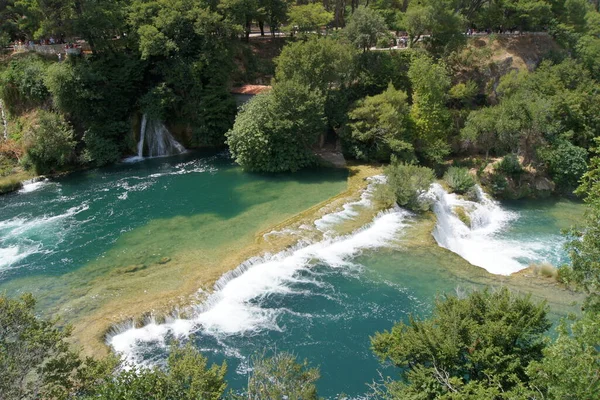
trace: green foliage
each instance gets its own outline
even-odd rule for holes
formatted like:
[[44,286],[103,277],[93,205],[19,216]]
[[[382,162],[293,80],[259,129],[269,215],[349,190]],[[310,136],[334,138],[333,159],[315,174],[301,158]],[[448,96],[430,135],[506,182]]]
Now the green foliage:
[[571,268],[561,268],[561,276],[565,282],[576,285],[585,291],[588,295],[586,302],[587,307],[596,311],[600,310],[600,226],[597,222],[600,218],[600,159],[598,155],[598,148],[593,148],[594,157],[590,159],[588,170],[581,179],[581,184],[575,193],[583,197],[588,205],[584,224],[580,227],[571,229],[569,233],[570,240],[567,245],[571,261]]
[[195,348],[188,344],[184,347],[172,346],[166,369],[152,368],[135,368],[121,372],[112,379],[106,379],[96,385],[88,387],[84,395],[79,397],[86,399],[115,400],[140,400],[153,399],[157,400],[194,399],[218,400],[222,398],[226,388],[224,377],[227,369],[226,364],[218,365],[214,364],[208,367],[207,359],[198,352]]
[[62,167],[71,162],[76,143],[74,139],[73,129],[64,119],[62,115],[45,111],[39,111],[37,115],[37,120],[24,135],[23,139],[28,161],[32,164],[35,169],[36,173],[41,174],[51,172],[58,168]]
[[310,4],[293,6],[289,9],[288,16],[288,30],[293,34],[298,32],[304,34],[312,33],[314,32],[319,35],[321,34],[321,28],[330,23],[333,19],[333,13],[327,11],[323,5],[319,3],[312,3]]
[[462,194],[466,193],[475,185],[475,181],[473,177],[469,172],[468,168],[454,167],[450,167],[444,175],[444,180],[450,187],[455,193]]
[[276,60],[276,69],[275,78],[276,82],[284,82],[294,80],[311,89],[317,89],[325,93],[329,90],[337,89],[348,84],[351,77],[351,66],[355,51],[350,46],[329,38],[312,38],[305,41],[292,43],[284,47],[280,55]]
[[428,162],[441,163],[444,157],[448,155],[450,150],[447,141],[448,133],[450,129],[450,114],[445,104],[448,97],[448,91],[450,87],[450,79],[444,64],[436,63],[428,56],[418,56],[413,59],[408,74],[413,89],[413,104],[411,110],[411,116],[414,122],[418,141],[416,149]]
[[391,82],[395,88],[403,90],[409,93],[410,89],[410,82],[408,78],[408,72],[410,64],[411,51],[378,51],[376,52],[363,52],[358,54],[354,57],[352,69],[352,84],[350,88],[352,98],[357,99],[378,94],[384,91]]
[[505,288],[493,292],[487,291],[470,293],[466,298],[446,296],[437,300],[431,318],[421,320],[411,316],[408,324],[401,322],[390,331],[378,333],[371,339],[374,351],[381,360],[388,360],[401,369],[402,380],[386,384],[388,397],[394,399],[418,398],[423,399],[442,398],[446,399],[487,398],[524,398],[527,391],[524,386],[528,381],[527,368],[531,362],[541,360],[546,343],[544,335],[551,325],[547,318],[547,307],[545,303],[534,304],[529,297],[519,297]]
[[521,164],[517,155],[512,153],[502,158],[502,160],[494,166],[496,170],[508,176],[517,176],[523,172],[523,168]]
[[57,327],[56,320],[46,320],[37,318],[34,313],[35,301],[29,293],[16,300],[10,299],[0,294],[0,368],[2,368],[2,379],[0,379],[0,397],[4,399],[12,399],[65,398],[76,390],[93,384],[96,379],[106,379],[117,365],[113,357],[100,362],[91,359],[81,360],[78,354],[70,350],[68,340],[70,333],[70,328],[61,329]]
[[347,126],[344,130],[346,140],[345,145],[355,158],[370,161],[389,161],[392,154],[405,161],[410,161],[414,159],[414,153],[411,121],[409,115],[410,110],[407,101],[407,96],[405,92],[396,89],[390,84],[385,92],[375,96],[369,96],[359,101],[348,115],[349,121]]
[[238,114],[233,128],[227,133],[227,141],[233,158],[245,169],[251,171],[272,172],[295,171],[313,163],[315,158],[310,146],[315,144],[320,134],[324,133],[325,127],[324,105],[325,100],[320,91],[311,89],[295,81],[278,82],[270,92],[256,96],[244,105]]
[[364,51],[368,51],[371,47],[375,47],[379,39],[388,36],[388,28],[384,19],[377,11],[367,7],[361,6],[356,9],[353,14],[347,25],[343,30],[343,34],[355,47]]
[[126,149],[128,135],[131,129],[130,118],[140,94],[145,64],[131,55],[106,53],[101,56],[53,64],[48,70],[45,82],[52,96],[55,107],[60,111],[70,117],[74,125],[84,132],[83,139],[86,145],[86,149],[83,160],[98,165],[102,165],[117,161]]
[[579,180],[587,169],[587,162],[588,152],[583,148],[574,145],[567,141],[561,141],[560,143],[544,151],[541,151],[541,159],[547,163],[548,170],[554,182],[565,192],[572,192],[578,185]]
[[461,131],[461,138],[466,141],[473,144],[479,149],[484,151],[487,159],[491,150],[499,147],[497,139],[497,132],[496,128],[498,108],[485,107],[471,112],[468,116],[465,125]]
[[232,36],[239,32],[239,23],[248,17],[246,3],[233,1],[222,4],[221,11],[229,12],[228,18],[212,10],[205,4],[191,0],[155,0],[148,2],[135,1],[128,17],[138,36],[140,56],[152,66],[150,73],[151,85],[146,85],[143,95],[142,112],[149,112],[154,118],[166,120],[165,122],[190,126],[194,132],[196,145],[223,145],[224,134],[232,125],[236,110],[235,102],[228,90],[229,78],[234,66]]
[[49,93],[44,82],[44,80],[49,63],[46,59],[36,54],[26,54],[26,55],[15,57],[8,63],[7,67],[0,75],[0,95],[9,112],[14,115],[18,115],[33,108],[42,106],[49,97]]
[[395,196],[397,204],[414,211],[426,211],[431,206],[423,197],[433,182],[435,178],[434,172],[430,168],[413,165],[402,164],[397,162],[394,162],[385,169],[385,174],[387,177],[387,183],[391,188]]
[[298,363],[294,355],[287,353],[278,353],[270,358],[266,358],[264,354],[262,356],[254,358],[252,364],[252,372],[248,382],[248,387],[246,395],[240,398],[251,400],[274,399],[305,400],[318,400],[317,389],[315,383],[320,377],[319,368],[311,368],[306,360],[302,363]]
[[590,400],[595,399],[600,389],[600,376],[598,372],[600,365],[600,323],[597,314],[587,312],[569,327],[563,320],[558,328],[559,335],[557,339],[543,351],[544,358],[540,361],[531,362],[527,371],[531,379],[531,385],[544,397],[550,399],[567,399]]
[[413,47],[426,32],[430,35],[424,41],[426,48],[435,54],[448,54],[466,41],[463,32],[464,32],[465,24],[463,16],[456,12],[457,2],[441,0],[423,0],[425,1],[410,2],[407,10],[398,24],[406,30],[409,36],[409,46]]

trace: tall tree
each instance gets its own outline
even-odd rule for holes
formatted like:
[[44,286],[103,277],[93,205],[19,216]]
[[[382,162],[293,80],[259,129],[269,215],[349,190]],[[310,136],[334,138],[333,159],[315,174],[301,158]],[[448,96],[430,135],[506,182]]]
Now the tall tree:
[[417,139],[417,150],[427,161],[438,163],[450,152],[447,140],[451,122],[450,113],[446,106],[450,84],[450,79],[444,64],[434,62],[429,56],[418,56],[413,59],[408,74],[413,89],[411,116],[415,124]]
[[352,43],[358,48],[367,51],[376,45],[378,39],[383,36],[388,34],[388,28],[384,19],[378,12],[367,7],[361,6],[353,13],[350,20],[344,29],[343,33],[348,39]]

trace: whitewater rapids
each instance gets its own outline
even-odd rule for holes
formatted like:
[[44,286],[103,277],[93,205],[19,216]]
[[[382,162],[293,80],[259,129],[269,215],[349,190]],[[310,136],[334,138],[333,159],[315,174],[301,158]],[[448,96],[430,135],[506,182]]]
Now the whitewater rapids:
[[309,244],[300,244],[294,249],[271,255],[250,259],[222,277],[215,285],[214,291],[206,301],[193,309],[188,318],[170,318],[160,324],[155,321],[151,321],[143,327],[136,328],[130,323],[116,328],[107,339],[108,344],[117,352],[125,356],[131,362],[140,362],[135,358],[138,347],[144,343],[153,342],[164,346],[168,336],[185,337],[199,330],[214,336],[233,335],[269,330],[281,330],[277,323],[277,317],[282,310],[264,309],[254,300],[277,293],[287,293],[301,271],[310,269],[318,263],[324,264],[331,268],[349,268],[353,266],[351,259],[357,256],[364,250],[392,245],[396,236],[407,224],[410,213],[398,208],[378,215],[371,224],[350,235],[334,238],[327,238],[320,242]]

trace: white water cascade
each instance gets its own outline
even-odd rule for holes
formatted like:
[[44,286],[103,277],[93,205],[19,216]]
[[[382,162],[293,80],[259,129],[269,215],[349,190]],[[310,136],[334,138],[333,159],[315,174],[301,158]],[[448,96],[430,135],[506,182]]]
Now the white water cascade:
[[[499,233],[506,229],[509,222],[517,218],[516,214],[503,209],[498,203],[492,200],[477,186],[477,201],[470,201],[453,194],[449,194],[438,184],[433,184],[428,195],[434,198],[434,209],[437,219],[437,223],[433,235],[439,245],[459,255],[472,264],[485,269],[490,273],[502,275],[508,275],[528,267],[528,263],[523,260],[536,258],[536,254],[528,243],[509,241],[498,237]],[[458,218],[461,211],[466,218]],[[471,220],[468,227],[465,219]]]
[[[289,293],[293,290],[290,286],[299,279],[298,275],[303,271],[310,271],[316,264],[323,264],[331,268],[357,268],[351,260],[364,250],[392,245],[398,232],[407,225],[410,213],[399,208],[379,214],[371,224],[350,235],[326,239],[311,244],[301,243],[294,248],[276,254],[253,258],[239,265],[236,269],[225,274],[216,282],[213,293],[202,303],[190,310],[185,318],[174,316],[161,323],[151,319],[145,326],[136,327],[131,322],[114,328],[113,333],[107,337],[107,342],[118,353],[122,354],[131,362],[139,362],[138,351],[147,343],[152,342],[164,346],[169,336],[185,337],[197,331],[219,338],[225,336],[256,332],[266,330],[281,331],[277,319],[286,309],[263,308],[257,299],[278,293]],[[309,280],[305,283],[320,284]]]
[[138,150],[138,158],[140,159],[144,157],[144,146],[146,145],[148,152],[147,157],[156,157],[180,154],[186,151],[186,150],[180,143],[175,140],[164,124],[158,121],[148,120],[146,115],[144,114],[141,121],[140,138],[137,148]]
[[0,116],[2,120],[3,132],[3,136],[4,140],[8,140],[8,125],[5,113],[4,104],[2,100],[0,98]]

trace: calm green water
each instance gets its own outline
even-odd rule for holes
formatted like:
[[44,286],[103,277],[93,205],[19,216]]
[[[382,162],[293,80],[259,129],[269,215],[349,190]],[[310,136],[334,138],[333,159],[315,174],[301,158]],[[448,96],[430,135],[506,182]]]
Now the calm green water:
[[[344,190],[346,173],[334,170],[307,171],[300,174],[269,176],[245,174],[226,157],[193,154],[85,172],[26,189],[36,189],[0,198],[0,289],[12,295],[31,290],[41,298],[41,309],[58,310],[78,316],[95,311],[93,298],[100,302],[126,275],[114,275],[114,271],[140,265],[161,277],[154,290],[176,287],[181,279],[176,272],[180,265],[200,269],[218,254],[234,253],[259,231]],[[366,385],[380,375],[396,376],[395,369],[380,365],[370,350],[369,336],[407,318],[410,313],[426,316],[436,295],[504,283],[525,291],[528,281],[488,274],[483,268],[473,267],[457,255],[434,244],[430,233],[433,226],[404,211],[398,210],[378,216],[371,225],[348,236],[326,235],[323,241],[304,241],[289,251],[250,260],[217,284],[217,291],[188,315],[136,328],[124,324],[108,339],[110,344],[131,359],[142,363],[163,362],[169,339],[180,336],[191,339],[213,362],[228,361],[230,388],[243,389],[251,356],[264,351],[289,351],[321,368],[320,394],[329,399],[342,392],[359,399],[369,392]],[[524,264],[547,261],[557,264],[567,261],[559,231],[577,220],[582,205],[564,201],[503,204],[501,212],[512,213],[507,223],[491,234],[474,239],[489,238],[494,245],[488,248],[501,254],[510,247],[521,246],[516,261]],[[74,301],[80,297],[89,299],[83,306]],[[295,234],[301,235],[314,227],[303,227]],[[550,303],[563,304],[564,300],[554,297]],[[543,298],[545,291],[537,292],[535,298]],[[160,264],[166,256],[170,262]]]
[[[202,258],[216,254],[216,249],[231,246],[232,250],[240,242],[252,241],[255,233],[345,190],[347,172],[331,169],[307,171],[292,175],[261,175],[245,173],[225,155],[192,154],[146,160],[141,162],[71,174],[64,178],[26,185],[21,192],[0,197],[0,290],[12,295],[24,292],[34,292],[41,302],[42,310],[76,298],[88,290],[91,281],[121,267],[132,265],[153,266],[164,257],[184,259],[191,249],[204,252],[196,257],[198,268],[202,268]],[[176,286],[180,277],[172,276],[173,282],[160,282],[160,286]]]

